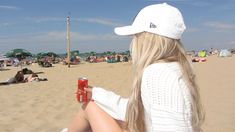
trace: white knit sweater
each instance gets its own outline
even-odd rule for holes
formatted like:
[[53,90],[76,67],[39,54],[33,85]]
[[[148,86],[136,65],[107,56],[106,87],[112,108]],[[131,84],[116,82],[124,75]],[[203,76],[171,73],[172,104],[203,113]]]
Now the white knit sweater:
[[[149,66],[145,69],[142,77],[141,90],[141,96],[144,107],[145,115],[145,122],[147,126],[147,131],[150,132],[192,132],[191,119],[191,109],[189,91],[182,77],[182,73],[179,64],[176,62],[172,62],[170,63],[156,63]],[[101,89],[103,88],[94,87],[92,93],[92,97],[98,106],[99,106],[111,116],[116,119],[124,121],[128,100],[127,98],[123,98],[115,93]]]

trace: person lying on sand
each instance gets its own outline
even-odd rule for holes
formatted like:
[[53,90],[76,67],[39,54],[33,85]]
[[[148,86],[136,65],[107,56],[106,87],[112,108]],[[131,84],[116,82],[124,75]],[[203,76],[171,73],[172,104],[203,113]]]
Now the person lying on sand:
[[35,73],[30,70],[30,72],[32,72],[32,74],[25,75],[23,69],[22,71],[18,71],[16,75],[14,77],[10,78],[3,82],[0,82],[0,85],[6,85],[20,83],[32,82],[47,81],[47,78],[43,78],[37,77],[39,76]]
[[36,82],[43,81],[47,81],[47,78],[43,78],[37,77],[39,76],[35,73],[31,74],[29,76],[25,77],[24,82]]
[[1,82],[0,85],[5,85],[17,83],[23,83],[24,81],[24,75],[22,71],[18,71],[16,75],[15,76],[8,79],[4,82]]

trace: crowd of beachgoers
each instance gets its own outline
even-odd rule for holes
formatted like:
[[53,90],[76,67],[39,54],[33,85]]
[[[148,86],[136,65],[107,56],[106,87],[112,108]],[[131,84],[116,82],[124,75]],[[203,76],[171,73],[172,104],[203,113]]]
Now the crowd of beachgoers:
[[[41,67],[53,67],[54,64],[71,65],[77,65],[81,63],[97,63],[104,62],[111,63],[126,62],[131,61],[131,57],[129,52],[117,53],[108,52],[106,53],[101,54],[93,52],[86,54],[79,54],[78,51],[76,55],[71,55],[69,60],[68,62],[68,58],[66,55],[62,56],[56,54],[52,52],[48,52],[48,53],[39,54],[36,56],[28,56],[30,55],[23,57],[22,56],[8,57],[4,56],[0,57],[0,70],[10,66],[17,67],[21,67],[21,70],[16,73],[15,76],[11,77],[5,81],[0,84],[2,85],[14,83],[17,83],[47,80],[47,79],[40,79],[36,73],[31,71],[30,75],[25,75],[28,74],[24,71],[30,71],[30,69],[23,69],[22,71],[22,67],[27,66],[34,64],[38,64]],[[192,62],[205,62],[207,61],[206,56],[216,55],[219,57],[231,57],[235,52],[235,50],[220,50],[211,48],[210,50],[190,51],[186,52],[191,58]],[[21,54],[24,55],[28,55],[26,54]]]
[[55,64],[60,63],[64,65],[66,65],[69,63],[72,65],[76,65],[81,63],[82,62],[94,63],[105,62],[110,63],[123,62],[127,62],[131,59],[129,54],[121,54],[115,53],[104,55],[100,54],[96,54],[92,53],[93,54],[88,54],[81,56],[80,55],[70,56],[70,58],[69,60],[67,56],[62,56],[54,54],[52,55],[34,56],[30,56],[22,57],[23,56],[17,57],[9,57],[2,55],[0,58],[0,64],[1,68],[9,66],[16,66],[14,67],[21,66],[30,65],[34,63],[37,63],[39,66],[44,67],[52,67],[54,63]]
[[[46,68],[53,67],[54,64],[69,65],[67,64],[73,65],[77,65],[81,63],[96,63],[105,62],[110,63],[127,62],[131,60],[130,56],[128,53],[130,52],[122,53],[123,54],[109,52],[101,54],[97,53],[94,52],[85,54],[81,54],[77,51],[76,50],[76,54],[72,54],[70,55],[70,59],[68,59],[67,55],[59,55],[55,53],[51,52],[45,53],[40,53],[36,55],[33,55],[27,51],[23,49],[15,49],[17,50],[12,50],[10,56],[9,54],[1,55],[0,58],[0,70],[8,69],[8,67],[20,67],[20,69],[22,69],[17,71],[14,76],[10,76],[4,81],[0,81],[0,85],[7,85],[17,83],[36,82],[43,81],[47,81],[47,78],[40,78],[38,74],[37,73],[32,71],[28,66],[37,64],[40,67]],[[19,52],[15,55],[12,53],[16,51],[18,51]],[[28,69],[26,68],[24,67],[28,67]]]
[[[110,63],[123,62],[127,62],[131,60],[130,54],[129,52],[121,53],[110,52],[107,54],[101,54],[93,52],[92,53],[72,55],[69,61],[68,62],[68,58],[66,55],[62,56],[56,54],[52,52],[48,52],[48,54],[34,56],[18,57],[9,57],[2,55],[0,57],[0,65],[1,69],[4,67],[11,66],[15,66],[15,67],[19,66],[30,65],[36,62],[39,66],[44,67],[51,67],[54,65],[52,64],[60,63],[66,66],[69,62],[71,65],[76,65],[81,63],[82,62],[94,63],[105,62]],[[197,62],[197,60],[206,60],[205,57],[208,56],[212,55],[216,55],[219,57],[229,57],[235,54],[235,50],[231,49],[227,50],[228,49],[221,49],[221,50],[210,48],[212,49],[207,50],[203,50],[197,51],[196,50],[188,51],[188,55],[192,57],[192,62]]]

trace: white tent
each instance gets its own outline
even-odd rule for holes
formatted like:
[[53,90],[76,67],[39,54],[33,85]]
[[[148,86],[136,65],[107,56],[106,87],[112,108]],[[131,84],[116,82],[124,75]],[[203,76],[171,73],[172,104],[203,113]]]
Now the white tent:
[[5,60],[9,60],[9,58],[7,58],[4,56],[0,55],[0,71],[4,66],[4,62]]
[[231,57],[232,55],[231,51],[228,50],[228,49],[224,49],[220,51],[218,55],[220,57]]
[[0,55],[0,61],[10,60],[10,58],[8,58],[2,55]]

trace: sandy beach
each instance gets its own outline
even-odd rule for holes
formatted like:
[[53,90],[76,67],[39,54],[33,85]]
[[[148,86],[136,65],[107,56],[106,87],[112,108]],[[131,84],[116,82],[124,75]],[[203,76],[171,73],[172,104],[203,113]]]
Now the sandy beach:
[[[66,66],[61,64],[55,64],[50,68],[42,68],[36,64],[26,67],[36,72],[41,72],[38,77],[46,77],[48,81],[25,83],[0,86],[0,132],[58,132],[68,124],[74,115],[81,108],[75,98],[76,86],[78,77],[88,77],[90,85],[103,87],[103,88],[111,90],[125,97],[129,96],[131,84],[131,63],[83,63],[78,65],[72,65],[70,69]],[[227,58],[218,58],[215,56],[211,56],[207,58],[207,62],[197,63],[193,63],[197,75],[197,79],[201,92],[202,99],[206,113],[206,120],[203,126],[205,132],[235,132],[235,56]],[[14,76],[21,67],[7,67],[0,71],[0,81],[4,81],[9,78]]]

